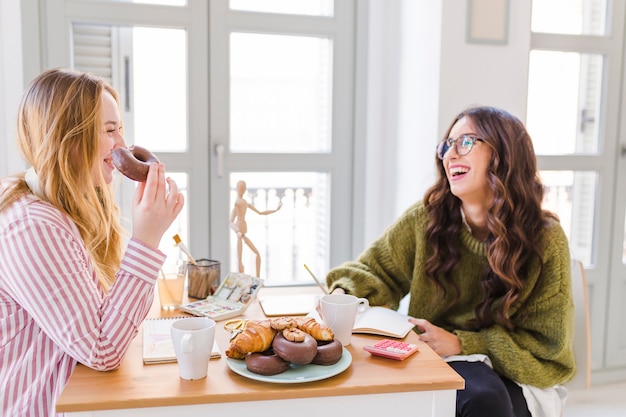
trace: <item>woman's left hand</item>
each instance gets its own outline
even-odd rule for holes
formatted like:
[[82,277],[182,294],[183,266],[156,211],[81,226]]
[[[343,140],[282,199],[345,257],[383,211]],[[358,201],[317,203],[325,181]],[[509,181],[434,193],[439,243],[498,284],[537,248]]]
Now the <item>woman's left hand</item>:
[[436,326],[424,319],[415,318],[409,317],[409,321],[417,326],[422,333],[419,335],[420,339],[426,343],[439,355],[445,357],[460,354],[462,350],[460,341],[456,335],[443,329],[443,328]]
[[165,166],[161,163],[155,163],[150,166],[146,183],[138,183],[133,200],[133,226],[132,237],[157,250],[162,237],[181,211],[184,205],[184,195],[178,191],[177,183],[170,178],[165,179]]

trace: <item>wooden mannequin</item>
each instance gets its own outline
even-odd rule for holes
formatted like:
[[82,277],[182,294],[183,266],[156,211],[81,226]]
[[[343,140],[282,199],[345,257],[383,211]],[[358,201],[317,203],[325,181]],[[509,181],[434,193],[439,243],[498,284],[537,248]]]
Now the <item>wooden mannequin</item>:
[[231,229],[237,234],[237,247],[238,263],[239,272],[244,272],[244,267],[242,257],[242,247],[244,242],[256,256],[256,277],[259,277],[261,260],[260,253],[251,240],[247,236],[247,224],[245,218],[246,213],[248,208],[260,215],[266,215],[274,213],[282,207],[281,202],[276,209],[272,210],[259,211],[255,206],[244,199],[243,197],[247,189],[246,181],[238,181],[236,187],[238,196],[235,201],[233,209],[231,213],[230,224]]

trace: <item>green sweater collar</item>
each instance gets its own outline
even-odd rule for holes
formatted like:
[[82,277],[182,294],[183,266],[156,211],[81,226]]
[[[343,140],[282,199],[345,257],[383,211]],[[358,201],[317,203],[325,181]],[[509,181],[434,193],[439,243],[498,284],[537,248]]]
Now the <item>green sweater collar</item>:
[[460,237],[462,245],[465,247],[473,254],[486,257],[487,255],[488,244],[480,241],[475,238],[466,227],[461,229]]

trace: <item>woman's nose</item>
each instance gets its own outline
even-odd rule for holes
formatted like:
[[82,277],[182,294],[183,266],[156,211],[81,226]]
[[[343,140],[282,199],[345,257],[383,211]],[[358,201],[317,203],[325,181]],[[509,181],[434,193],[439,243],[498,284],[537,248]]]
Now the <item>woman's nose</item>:
[[123,135],[119,133],[116,133],[114,136],[114,148],[118,148],[121,147],[126,148],[127,146],[124,139]]
[[444,159],[448,159],[457,158],[458,156],[458,154],[456,148],[456,143],[454,143],[447,151],[444,155]]

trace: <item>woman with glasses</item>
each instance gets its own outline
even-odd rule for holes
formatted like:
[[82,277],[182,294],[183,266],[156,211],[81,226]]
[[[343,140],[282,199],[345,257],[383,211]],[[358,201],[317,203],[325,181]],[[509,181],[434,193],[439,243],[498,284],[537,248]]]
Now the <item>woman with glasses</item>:
[[489,107],[469,108],[457,116],[436,148],[437,178],[422,200],[409,207],[355,262],[348,262],[330,271],[327,277],[328,288],[335,293],[346,293],[368,298],[371,305],[386,305],[396,309],[403,296],[410,294],[408,314],[421,339],[446,360],[465,380],[465,389],[457,392],[457,416],[560,416],[566,393],[562,385],[576,374],[573,347],[573,303],[570,279],[570,253],[567,239],[555,214],[542,210],[543,186],[539,177],[531,138],[520,120],[503,110]]

